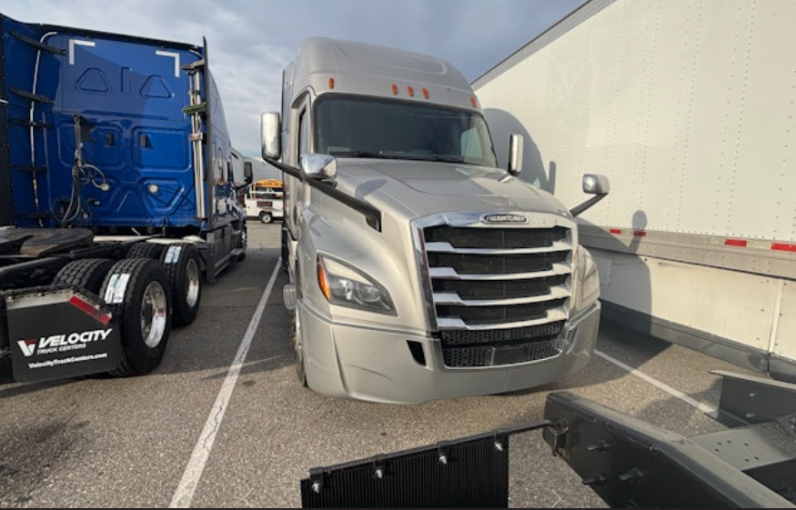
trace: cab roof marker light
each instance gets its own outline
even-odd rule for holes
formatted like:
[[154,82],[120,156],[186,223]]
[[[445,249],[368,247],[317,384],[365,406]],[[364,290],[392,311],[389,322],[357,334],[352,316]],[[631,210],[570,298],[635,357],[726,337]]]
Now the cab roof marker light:
[[399,88],[397,84],[393,83],[391,87],[391,89],[394,95],[398,95],[399,91]]
[[413,87],[408,85],[407,90],[409,97],[414,98],[415,92]]
[[329,77],[328,82],[329,89],[333,90],[335,87],[335,80],[333,77]]
[[429,89],[423,88],[422,91],[423,95],[425,99],[429,99],[430,98],[430,94],[428,90]]
[[473,108],[477,108],[477,100],[475,96],[471,96],[470,98],[470,102]]

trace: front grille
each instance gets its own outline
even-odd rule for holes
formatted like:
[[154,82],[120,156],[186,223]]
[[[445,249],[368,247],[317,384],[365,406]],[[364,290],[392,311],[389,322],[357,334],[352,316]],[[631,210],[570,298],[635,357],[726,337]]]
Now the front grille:
[[439,226],[425,229],[425,239],[427,243],[434,242],[446,242],[458,248],[482,248],[491,249],[506,248],[510,249],[535,248],[551,246],[554,242],[566,239],[569,229],[562,227],[555,227],[546,229],[490,228],[461,228],[446,226]]
[[525,297],[541,296],[549,293],[551,287],[565,285],[568,277],[566,274],[552,277],[520,280],[471,281],[457,280],[445,280],[437,279],[432,282],[432,286],[435,293],[454,293],[463,299],[475,299],[490,300],[509,299]]
[[440,336],[443,347],[449,347],[453,346],[504,343],[508,342],[549,340],[558,336],[561,332],[563,325],[561,321],[538,326],[507,329],[498,329],[474,331],[459,330],[457,331],[441,331]]
[[466,227],[441,225],[423,229],[430,280],[444,364],[453,368],[472,368],[525,363],[558,356],[564,347],[562,329],[568,314],[572,265],[571,229],[558,226],[547,228],[523,228]]
[[436,307],[438,316],[458,317],[466,324],[501,324],[509,322],[520,322],[544,318],[550,308],[561,307],[564,303],[565,299],[559,299],[544,302],[509,306],[451,306],[441,305]]
[[510,365],[548,359],[557,356],[562,352],[564,345],[563,339],[552,339],[554,340],[539,341],[506,348],[500,348],[487,346],[460,348],[451,348],[443,349],[443,359],[446,366],[452,368],[473,368]]
[[428,253],[430,267],[448,267],[452,268],[462,275],[493,274],[510,274],[548,271],[552,269],[554,264],[566,261],[567,255],[566,251],[527,255],[493,255],[471,254],[439,253]]

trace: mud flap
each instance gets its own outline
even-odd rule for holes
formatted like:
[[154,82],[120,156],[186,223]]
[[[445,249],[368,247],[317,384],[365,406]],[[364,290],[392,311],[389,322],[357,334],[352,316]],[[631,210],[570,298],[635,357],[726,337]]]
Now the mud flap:
[[20,382],[33,382],[76,377],[90,374],[107,372],[117,368],[120,362],[121,342],[117,324],[108,310],[97,297],[90,293],[69,287],[54,287],[29,290],[5,295],[10,346],[14,379]]
[[511,429],[507,429],[419,448],[325,468],[311,469],[310,477],[301,481],[302,504],[304,508],[432,508],[437,507],[460,508],[507,508],[509,491],[509,437],[514,434],[543,428],[552,425],[547,420]]
[[445,444],[373,458],[344,465],[312,470],[309,478],[301,481],[302,504],[304,508],[422,508],[445,507],[462,508],[479,507],[506,508],[508,501],[508,438],[503,439],[500,451],[496,448],[493,436]]

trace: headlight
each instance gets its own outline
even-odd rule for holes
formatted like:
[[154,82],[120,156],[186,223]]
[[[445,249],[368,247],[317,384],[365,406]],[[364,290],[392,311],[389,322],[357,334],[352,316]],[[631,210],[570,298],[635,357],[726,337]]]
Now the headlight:
[[319,286],[326,299],[332,304],[378,313],[395,314],[395,310],[390,296],[386,289],[377,282],[365,274],[342,262],[328,257],[319,256],[317,263],[317,273]]
[[577,313],[584,310],[599,298],[600,284],[597,266],[589,252],[584,247],[578,247],[575,262],[573,265],[573,283],[572,287],[574,307],[574,312]]

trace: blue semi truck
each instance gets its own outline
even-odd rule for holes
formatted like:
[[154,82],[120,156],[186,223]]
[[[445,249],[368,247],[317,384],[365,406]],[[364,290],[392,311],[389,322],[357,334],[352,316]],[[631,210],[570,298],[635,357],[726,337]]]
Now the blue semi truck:
[[237,195],[252,176],[235,175],[242,166],[232,164],[234,156],[218,91],[208,67],[207,47],[66,27],[16,22],[0,13],[0,297],[0,376],[26,382],[106,372],[121,376],[146,374],[160,364],[172,325],[188,325],[198,314],[203,280],[213,281],[229,264],[246,257],[246,217]]

